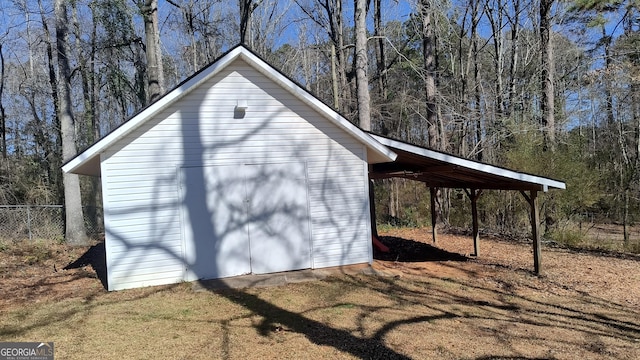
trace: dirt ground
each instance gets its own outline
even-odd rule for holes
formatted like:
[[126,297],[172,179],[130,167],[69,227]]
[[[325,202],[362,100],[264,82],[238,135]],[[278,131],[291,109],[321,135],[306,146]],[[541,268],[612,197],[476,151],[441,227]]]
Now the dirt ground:
[[[440,234],[434,247],[429,229],[393,229],[382,233],[380,240],[392,249],[389,254],[376,253],[373,267],[382,276],[339,276],[325,280],[276,288],[250,289],[197,295],[187,284],[108,293],[104,288],[104,249],[100,243],[86,249],[54,244],[36,244],[4,247],[0,253],[0,341],[31,341],[43,337],[54,340],[59,358],[123,358],[120,349],[136,347],[139,352],[126,358],[275,358],[528,359],[640,359],[640,256],[582,251],[545,246],[542,253],[542,276],[534,275],[531,245],[525,240],[508,240],[492,237],[480,239],[480,257],[469,256],[474,246],[469,235]],[[153,346],[160,337],[164,345],[163,353]],[[216,347],[205,355],[198,351],[205,347]],[[117,339],[126,343],[126,348],[116,344]]]
[[[8,311],[29,304],[47,303],[58,301],[72,297],[83,297],[90,293],[106,291],[98,276],[105,271],[104,262],[104,247],[102,243],[89,247],[71,247],[60,244],[32,243],[26,243],[8,245],[6,250],[0,252],[0,287],[2,295],[0,299],[0,311]],[[103,254],[93,250],[101,249]],[[97,271],[92,267],[96,263]]]
[[[494,236],[480,239],[479,248],[480,256],[476,258],[469,256],[473,251],[473,240],[468,236],[449,234],[438,234],[436,247],[443,251],[444,261],[439,261],[437,253],[431,247],[433,240],[429,229],[393,229],[383,233],[382,241],[392,249],[391,254],[378,254],[374,268],[400,274],[428,275],[437,277],[472,278],[482,282],[497,283],[507,280],[513,281],[510,290],[517,293],[535,290],[548,291],[555,294],[581,293],[640,309],[640,255],[583,250],[583,251],[544,246],[541,260],[542,276],[533,276],[533,251],[530,242],[525,239],[517,240],[503,240]],[[517,279],[523,279],[527,284],[520,284]]]

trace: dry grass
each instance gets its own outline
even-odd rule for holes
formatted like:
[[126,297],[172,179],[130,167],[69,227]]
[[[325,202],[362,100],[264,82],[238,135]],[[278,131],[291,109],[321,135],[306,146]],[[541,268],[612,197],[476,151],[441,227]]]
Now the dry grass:
[[[396,246],[394,260],[377,260],[373,266],[387,276],[337,275],[324,280],[277,287],[193,292],[191,283],[107,293],[89,266],[65,271],[60,269],[80,257],[82,250],[52,245],[49,257],[28,265],[27,252],[0,251],[0,285],[3,295],[0,301],[0,340],[54,341],[58,359],[100,358],[105,359],[295,359],[306,358],[329,359],[343,358],[418,359],[640,359],[640,261],[636,258],[607,257],[558,249],[543,249],[545,276],[537,277],[530,272],[531,252],[528,244],[491,239],[482,240],[480,259],[461,259],[446,252],[438,259],[420,260],[418,256],[405,260],[404,245],[427,250],[428,232],[421,230],[393,230],[384,241]],[[437,247],[452,252],[467,254],[473,248],[469,237],[442,236]],[[392,237],[416,241],[403,242]]]
[[551,230],[550,237],[557,242],[575,248],[591,249],[598,250],[616,252],[624,252],[640,254],[640,226],[635,225],[627,227],[628,241],[624,242],[624,233],[623,226],[615,224],[585,223],[581,224],[571,222],[564,223]]

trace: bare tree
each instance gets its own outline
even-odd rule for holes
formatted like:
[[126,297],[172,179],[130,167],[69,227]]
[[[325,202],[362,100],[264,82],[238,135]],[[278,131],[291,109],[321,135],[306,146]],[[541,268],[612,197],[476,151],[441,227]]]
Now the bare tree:
[[369,93],[369,82],[367,70],[368,68],[367,43],[366,14],[367,12],[367,0],[355,0],[355,10],[354,14],[355,18],[355,66],[357,95],[358,123],[361,128],[365,130],[371,130],[370,94]]
[[[69,51],[68,40],[68,24],[66,4],[66,0],[55,0],[54,4],[56,31],[56,46],[57,52],[59,105],[58,116],[60,120],[62,139],[62,155],[63,161],[68,161],[76,155],[76,137],[74,120],[71,105],[71,74],[68,56]],[[67,173],[63,175],[65,207],[65,231],[67,242],[73,245],[84,245],[89,244],[84,223],[79,177],[75,174]]]
[[385,49],[385,40],[383,32],[382,15],[382,5],[381,0],[374,0],[374,35],[376,39],[376,69],[377,87],[380,104],[380,127],[383,135],[387,135],[389,132],[389,124],[387,124],[388,111],[387,108],[388,97],[387,56]]
[[503,80],[504,70],[504,37],[503,33],[504,27],[504,13],[507,6],[502,0],[495,0],[491,1],[487,1],[485,5],[492,31],[494,54],[493,62],[495,74],[494,80],[495,84],[495,103],[494,108],[498,115],[502,115],[504,112]]
[[294,0],[305,15],[314,23],[326,32],[330,40],[330,54],[333,101],[334,108],[346,114],[350,111],[349,102],[351,98],[351,92],[348,85],[347,74],[347,47],[345,43],[343,11],[342,10],[342,0],[322,0],[312,1],[310,5],[303,4],[303,0]]
[[163,94],[165,89],[163,65],[160,44],[160,37],[158,23],[158,7],[157,0],[138,0],[137,4],[144,22],[147,66],[148,86],[148,96],[147,94],[148,103],[152,103],[156,100]]
[[81,25],[78,18],[77,2],[71,2],[72,14],[73,36],[75,40],[75,50],[78,60],[77,70],[80,74],[83,100],[84,120],[83,125],[86,130],[84,135],[87,139],[86,140],[89,144],[94,142],[100,137],[99,128],[99,121],[95,110],[96,100],[95,91],[96,41],[97,31],[96,24],[94,20],[95,15],[92,9],[91,23],[89,37],[90,47],[88,53],[85,50],[81,41],[82,38]]
[[509,61],[509,73],[508,106],[507,110],[509,115],[513,114],[515,110],[516,86],[516,75],[519,65],[518,48],[520,29],[521,0],[513,0],[513,15],[508,18],[510,25],[511,45],[511,49]]
[[251,17],[253,12],[259,3],[253,0],[239,0],[240,18],[240,43],[247,46],[251,48],[253,47],[251,31]]
[[436,95],[436,69],[435,46],[435,38],[432,21],[432,10],[430,0],[421,0],[419,3],[419,11],[422,25],[421,30],[423,56],[425,75],[424,88],[426,99],[426,118],[428,129],[428,145],[435,149],[443,149],[444,143],[441,132],[442,127],[437,116]]
[[179,16],[174,17],[173,23],[176,24],[178,29],[184,29],[189,40],[189,44],[186,48],[186,51],[175,61],[179,64],[181,59],[189,64],[189,71],[195,72],[199,70],[203,64],[211,62],[218,54],[219,49],[217,43],[222,41],[224,30],[221,26],[221,20],[216,16],[219,12],[215,6],[218,0],[208,1],[197,1],[191,0],[179,2],[172,0],[167,2],[179,10]]
[[1,148],[2,156],[5,160],[7,157],[7,153],[6,130],[6,120],[5,109],[3,103],[3,98],[5,78],[5,63],[3,51],[3,45],[0,41],[0,133],[1,137],[0,139],[1,143],[0,144]]
[[[484,153],[482,117],[481,100],[481,94],[480,61],[479,56],[480,54],[478,28],[481,14],[479,10],[480,4],[480,0],[473,0],[469,2],[471,14],[470,36],[471,44],[467,58],[467,73],[468,73],[470,66],[468,63],[473,58],[473,76],[474,84],[473,88],[474,100],[473,111],[472,113],[475,118],[475,137],[474,150],[477,160],[482,161]],[[468,91],[464,91],[465,105],[468,104]],[[463,89],[466,89],[466,83],[469,75],[464,76],[465,82]]]
[[551,11],[555,0],[540,0],[540,22],[541,70],[541,78],[542,98],[541,105],[542,121],[546,136],[545,139],[545,146],[552,151],[555,149],[555,100],[554,79],[555,67],[553,53],[551,15]]
[[334,89],[337,89],[336,94],[342,94],[343,98],[336,96],[339,102],[335,104],[335,107],[343,112],[347,112],[350,108],[348,103],[351,99],[351,92],[349,88],[347,77],[347,60],[345,40],[344,29],[344,21],[342,11],[342,0],[324,0],[323,6],[329,18],[330,28],[330,36],[332,40],[332,49],[335,56],[332,56],[333,65],[337,70],[337,83],[334,78],[334,84],[340,84],[338,86],[334,85]]
[[[62,150],[62,136],[60,110],[59,91],[58,87],[59,83],[55,69],[55,63],[53,45],[51,39],[51,33],[48,26],[44,8],[41,0],[37,0],[42,23],[42,26],[46,40],[45,40],[48,75],[48,80],[51,91],[51,97],[53,101],[53,105],[55,116],[55,128],[58,136],[56,138],[56,153],[63,157]],[[65,192],[64,178],[60,179],[61,175],[59,169],[50,172],[56,176],[54,182],[58,195],[59,201],[64,202],[65,200],[63,195]],[[29,101],[34,120],[41,123],[35,107],[35,100],[31,94]],[[30,60],[30,75],[34,77],[34,69],[32,61]],[[39,125],[39,133],[36,137],[42,138],[44,129]],[[33,59],[32,50],[29,48],[29,53],[30,59]],[[50,163],[57,165],[58,161],[53,161]],[[55,160],[62,161],[62,157]]]

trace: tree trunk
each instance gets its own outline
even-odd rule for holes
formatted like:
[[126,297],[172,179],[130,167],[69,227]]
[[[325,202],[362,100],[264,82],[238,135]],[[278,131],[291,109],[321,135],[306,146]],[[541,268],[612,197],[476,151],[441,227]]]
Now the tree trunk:
[[88,69],[89,63],[85,57],[81,42],[80,43],[81,36],[80,25],[78,21],[77,14],[76,3],[72,1],[72,20],[75,43],[75,49],[78,59],[78,63],[77,68],[80,74],[82,90],[84,110],[82,128],[86,130],[80,135],[86,137],[86,142],[90,144],[96,140],[93,129],[95,113],[94,108],[93,83],[93,73]]
[[[82,35],[80,26],[77,15],[76,3],[72,1],[73,11],[73,24],[76,52],[78,55],[78,68],[80,73],[84,105],[84,122],[83,127],[85,130],[83,134],[87,144],[92,144],[100,138],[99,129],[99,120],[97,119],[96,104],[95,65],[97,26],[96,27],[94,9],[92,6],[91,28],[89,58],[85,57],[80,40]],[[90,179],[90,191],[86,203],[91,205],[87,208],[86,217],[93,223],[98,223],[96,210],[100,205],[100,181],[99,177],[92,176]]]
[[355,62],[356,84],[358,119],[359,126],[364,130],[371,131],[370,101],[369,84],[367,71],[368,65],[367,46],[366,12],[367,0],[356,0],[355,7]]
[[494,108],[498,115],[502,115],[504,111],[503,82],[504,64],[504,56],[503,31],[504,27],[503,12],[505,5],[501,0],[497,0],[497,2],[493,4],[487,4],[490,6],[487,9],[489,21],[491,25],[494,50],[495,55],[493,60],[494,64],[495,78],[495,103]]
[[605,26],[602,26],[602,38],[601,40],[604,44],[605,68],[605,78],[606,80],[604,86],[606,105],[606,110],[607,126],[609,127],[609,131],[613,133],[614,124],[615,120],[614,116],[613,101],[611,77],[607,74],[611,71],[612,63],[611,50],[612,40],[613,36],[607,35]]
[[475,119],[475,144],[476,159],[479,161],[483,161],[483,130],[482,121],[483,113],[481,107],[480,63],[479,58],[479,49],[478,44],[479,40],[478,31],[478,25],[480,20],[479,11],[479,1],[475,1],[473,5],[472,14],[471,37],[473,58],[474,100],[473,112]]
[[331,53],[331,76],[334,107],[340,112],[347,114],[349,107],[350,91],[347,83],[346,72],[346,62],[343,29],[342,0],[317,0],[318,8],[307,8],[297,1],[295,2],[305,14],[316,23],[325,28],[328,34],[331,43],[329,44]]
[[158,11],[157,0],[144,0],[137,3],[144,21],[146,53],[147,64],[148,88],[147,103],[153,103],[164,93],[164,79],[162,58],[160,44],[158,22]]
[[382,135],[388,135],[391,127],[387,122],[392,122],[388,115],[387,104],[388,100],[387,81],[387,63],[385,47],[385,39],[383,35],[381,0],[374,0],[374,35],[376,38],[376,55],[377,83],[380,105],[380,128]]
[[[50,161],[51,165],[62,162],[62,138],[60,113],[58,83],[57,75],[55,71],[55,62],[53,52],[53,45],[51,39],[51,33],[49,29],[47,20],[45,17],[45,11],[40,0],[38,2],[41,18],[43,31],[47,40],[45,43],[46,49],[48,76],[49,85],[51,89],[51,94],[53,102],[54,113],[56,114],[55,120],[56,140],[54,151],[56,157]],[[56,190],[58,201],[60,203],[65,203],[64,192],[64,179],[61,179],[62,175],[61,170],[57,167],[50,172],[56,176],[52,181]]]
[[514,15],[511,19],[511,48],[509,72],[509,86],[508,105],[509,103],[508,111],[508,115],[512,115],[515,111],[516,85],[516,78],[518,63],[518,56],[519,26],[520,0],[513,0],[513,7]]
[[541,77],[542,99],[541,103],[542,123],[545,133],[545,148],[551,151],[555,151],[555,119],[554,115],[555,107],[555,103],[554,76],[555,70],[553,54],[553,46],[551,36],[551,9],[555,0],[540,0],[540,28],[541,50]]
[[[59,111],[58,116],[60,120],[62,137],[62,159],[65,163],[76,155],[76,141],[75,127],[71,105],[71,83],[68,53],[68,25],[65,0],[55,0],[54,6],[56,25],[56,34],[58,66],[58,73]],[[77,246],[88,244],[84,222],[79,179],[78,175],[66,173],[63,177],[65,200],[65,228],[67,243]]]
[[253,2],[252,0],[239,0],[240,16],[240,43],[252,49],[251,36],[251,17]]
[[630,192],[628,188],[626,188],[623,195],[624,197],[623,220],[623,238],[624,250],[628,249],[630,244],[629,239],[629,192]]
[[435,149],[441,149],[443,140],[438,138],[438,130],[440,127],[438,123],[436,104],[436,74],[434,50],[434,37],[431,16],[430,0],[421,0],[419,4],[422,23],[423,62],[424,60],[425,78],[426,112],[426,118],[428,129],[428,145]]
[[6,128],[5,109],[3,105],[2,99],[4,87],[5,72],[4,53],[3,55],[2,43],[0,43],[0,129],[1,141],[0,145],[3,159],[7,158]]
[[396,202],[397,194],[397,189],[396,184],[397,180],[394,178],[390,178],[389,181],[389,215],[392,221],[395,221],[398,215],[397,208],[397,200]]
[[336,47],[335,43],[331,43],[330,48],[331,46],[331,71],[332,87],[334,107],[336,110],[340,110],[339,83],[338,85],[337,67],[339,66],[337,62]]
[[[337,89],[335,97],[338,97],[338,102],[334,101],[337,110],[345,114],[350,111],[350,103],[351,93],[347,81],[346,58],[345,51],[342,6],[342,0],[322,0],[321,5],[325,12],[329,27],[328,32],[331,40],[335,49],[335,59],[334,63],[336,72],[336,83]],[[309,15],[313,17],[311,13]]]
[[[55,168],[57,168],[58,161],[54,165],[49,163],[53,163],[51,154],[52,152],[48,136],[48,130],[46,122],[43,119],[38,112],[36,94],[32,91],[27,99],[32,115],[32,119],[36,126],[33,130],[33,134],[35,139],[36,151],[36,155],[39,159],[41,170],[47,174],[46,180],[44,181],[55,185],[53,173],[60,170]],[[37,151],[42,150],[41,154]]]

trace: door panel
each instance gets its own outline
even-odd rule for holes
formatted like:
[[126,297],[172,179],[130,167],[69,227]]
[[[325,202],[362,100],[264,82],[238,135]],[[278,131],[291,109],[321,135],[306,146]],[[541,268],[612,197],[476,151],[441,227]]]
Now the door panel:
[[246,193],[244,183],[244,174],[238,170],[239,166],[210,166],[204,167],[183,168],[181,191],[183,202],[183,212],[186,260],[187,264],[187,280],[219,278],[251,273],[246,217]]
[[259,274],[311,268],[311,257],[306,172],[304,164],[287,163],[283,164],[271,164],[182,168],[180,192],[182,201],[185,244],[185,258],[187,265],[186,280],[218,278],[254,273]]
[[247,166],[247,193],[249,201],[249,230],[251,254],[251,268],[253,273],[260,274],[309,268],[311,267],[307,188],[304,164],[287,163],[283,164],[253,165]]

